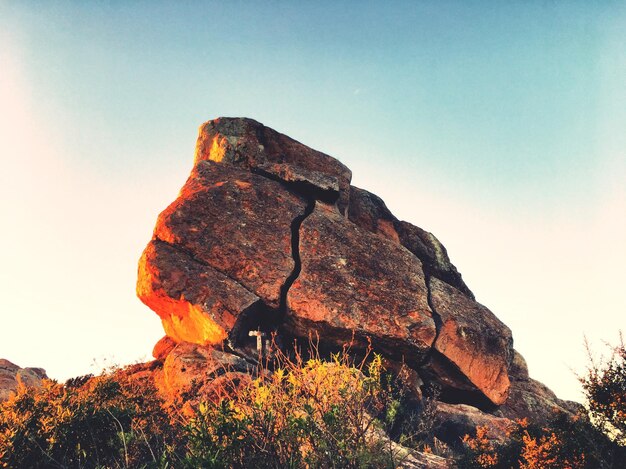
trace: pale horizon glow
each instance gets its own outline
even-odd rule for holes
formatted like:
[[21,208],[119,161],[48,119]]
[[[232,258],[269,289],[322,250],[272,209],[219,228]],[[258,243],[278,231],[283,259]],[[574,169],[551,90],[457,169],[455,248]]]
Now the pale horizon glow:
[[626,91],[626,7],[608,1],[604,6],[573,2],[568,6],[514,2],[507,7],[477,2],[471,8],[460,2],[398,2],[393,12],[371,3],[361,7],[322,2],[299,7],[286,3],[186,4],[175,8],[165,3],[91,5],[0,2],[0,206],[3,219],[0,235],[0,356],[23,366],[43,367],[56,380],[98,371],[103,366],[150,359],[153,344],[164,334],[158,317],[135,297],[136,263],[150,236],[158,213],[173,201],[191,169],[197,128],[203,121],[224,115],[250,117],[340,160],[353,170],[353,184],[380,195],[395,215],[436,234],[476,297],[512,329],[516,347],[528,361],[531,374],[565,399],[582,399],[575,373],[583,373],[587,362],[583,342],[586,335],[597,353],[605,351],[603,341],[615,343],[626,326]]

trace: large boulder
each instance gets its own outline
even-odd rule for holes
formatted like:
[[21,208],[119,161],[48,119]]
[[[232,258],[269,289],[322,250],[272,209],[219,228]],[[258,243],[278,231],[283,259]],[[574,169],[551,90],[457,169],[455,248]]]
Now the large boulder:
[[0,402],[8,399],[11,395],[17,391],[20,386],[31,387],[40,387],[44,379],[47,379],[46,372],[41,368],[22,368],[6,359],[0,359]]
[[[276,332],[277,345],[287,345],[292,338],[319,337],[320,347],[331,349],[350,342],[356,354],[371,345],[395,370],[407,365],[414,383],[441,388],[440,399],[452,404],[468,404],[510,418],[534,411],[533,399],[545,403],[553,397],[527,377],[522,359],[514,352],[511,331],[476,299],[449,258],[446,249],[433,234],[395,217],[378,196],[350,185],[351,171],[335,158],[314,150],[251,119],[221,118],[202,124],[197,142],[194,167],[178,197],[158,218],[153,237],[141,257],[137,287],[138,297],[161,317],[167,337],[154,350],[170,376],[179,376],[182,362],[206,363],[207,350],[233,350],[241,358],[255,355],[253,334]],[[194,348],[195,359],[183,358],[183,342]]]

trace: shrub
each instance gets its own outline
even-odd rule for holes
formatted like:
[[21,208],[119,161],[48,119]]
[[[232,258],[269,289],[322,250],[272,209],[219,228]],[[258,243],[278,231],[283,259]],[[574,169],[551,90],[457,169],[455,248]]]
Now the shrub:
[[0,404],[0,467],[15,468],[53,468],[140,467],[160,467],[165,454],[173,454],[177,439],[168,413],[164,410],[153,386],[148,380],[138,380],[119,373],[73,380],[64,385],[45,380],[43,388],[37,390],[21,388],[10,400]]
[[526,421],[518,421],[509,432],[507,441],[501,444],[495,444],[487,438],[487,428],[478,427],[474,436],[465,435],[465,451],[459,465],[464,468],[495,468],[546,469],[555,468],[622,469],[626,458],[626,350],[622,339],[619,346],[613,348],[610,360],[595,362],[589,352],[590,364],[587,374],[580,379],[586,398],[589,415],[583,413],[573,416],[563,413],[555,413],[546,426],[529,425]]
[[[0,467],[13,468],[197,468],[292,467],[325,468],[398,467],[399,452],[386,434],[392,433],[405,443],[423,444],[422,435],[429,434],[408,405],[402,390],[384,370],[380,357],[369,353],[358,363],[352,362],[346,350],[324,361],[314,348],[305,360],[299,352],[290,358],[278,351],[273,360],[260,367],[255,378],[237,380],[237,373],[225,373],[211,383],[223,389],[209,394],[205,402],[197,403],[197,396],[185,403],[186,413],[173,406],[167,407],[159,397],[149,370],[131,367],[97,376],[75,378],[63,384],[47,380],[41,389],[22,389],[8,401],[0,404]],[[417,431],[407,436],[404,431],[409,423],[417,423]]]
[[273,373],[266,369],[260,370],[257,378],[240,386],[231,398],[201,404],[188,429],[189,433],[190,465],[196,467],[310,467],[327,468],[394,467],[393,455],[380,433],[386,415],[398,411],[384,378],[381,357],[374,355],[371,360],[353,364],[345,352],[332,356],[331,361],[322,361],[317,354],[306,360],[298,353],[293,359],[279,353]]
[[599,467],[594,465],[590,466],[586,465],[585,453],[577,448],[571,448],[567,440],[569,435],[552,426],[542,427],[528,424],[527,420],[521,420],[514,423],[507,435],[507,440],[503,443],[495,443],[487,437],[488,431],[487,427],[477,427],[475,436],[466,435],[464,439],[466,451],[459,464],[461,468],[471,469],[478,468],[509,469],[513,468],[526,469],[577,469],[587,467]]
[[602,431],[615,441],[620,446],[626,446],[626,349],[622,338],[620,335],[620,344],[612,348],[612,352],[608,361],[595,361],[589,352],[590,365],[586,375],[580,378],[592,421]]

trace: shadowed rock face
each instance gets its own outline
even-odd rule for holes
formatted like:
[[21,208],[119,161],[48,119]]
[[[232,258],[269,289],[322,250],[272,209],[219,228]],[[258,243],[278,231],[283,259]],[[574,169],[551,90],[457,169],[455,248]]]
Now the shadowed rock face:
[[139,260],[138,297],[161,317],[168,338],[160,342],[154,353],[165,361],[179,343],[189,342],[202,347],[224,344],[240,356],[246,356],[250,330],[275,331],[287,338],[305,338],[317,333],[321,346],[335,347],[353,341],[354,350],[364,349],[369,343],[391,363],[405,362],[418,377],[414,382],[437,383],[448,402],[471,404],[492,412],[499,405],[508,418],[525,412],[522,404],[505,407],[510,393],[518,396],[537,388],[516,378],[514,393],[511,389],[511,371],[523,376],[523,359],[513,352],[511,331],[475,299],[438,239],[421,228],[397,219],[378,196],[350,185],[351,173],[341,162],[249,119],[220,118],[201,125],[193,171],[177,198],[158,218],[153,237]]

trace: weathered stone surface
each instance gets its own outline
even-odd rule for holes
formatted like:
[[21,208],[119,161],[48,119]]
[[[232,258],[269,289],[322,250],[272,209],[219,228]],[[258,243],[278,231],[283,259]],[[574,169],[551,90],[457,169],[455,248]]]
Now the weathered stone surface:
[[0,402],[7,399],[22,385],[28,387],[40,387],[42,380],[47,378],[45,370],[41,368],[22,368],[5,359],[0,359]]
[[424,271],[428,274],[436,277],[455,287],[474,300],[474,295],[463,281],[461,275],[450,261],[446,249],[433,234],[426,231],[407,222],[398,220],[390,211],[382,199],[374,194],[351,185],[350,194],[350,202],[348,214],[350,220],[362,228],[396,242],[404,246],[422,261]]
[[514,349],[512,354],[511,363],[509,367],[509,375],[512,380],[525,380],[529,379],[528,367],[525,359],[518,351]]
[[370,192],[352,185],[350,191],[350,203],[348,213],[349,220],[364,229],[400,244],[400,240],[394,225],[398,220],[389,210],[384,202],[381,198]]
[[512,381],[509,395],[507,400],[494,414],[511,419],[520,419],[525,418],[537,423],[544,423],[554,416],[555,412],[563,412],[572,416],[577,414],[582,409],[581,405],[575,402],[561,400],[545,385],[531,378],[520,380],[516,380]]
[[155,383],[163,396],[169,401],[173,401],[190,393],[196,398],[203,395],[203,390],[211,386],[216,378],[227,373],[244,373],[248,374],[252,371],[250,364],[243,359],[234,355],[209,346],[203,346],[186,342],[182,342],[170,351],[165,358],[161,371],[155,378]]
[[475,435],[477,425],[489,428],[486,437],[495,442],[504,442],[507,436],[507,431],[513,427],[513,422],[507,418],[499,417],[483,412],[477,408],[463,404],[450,404],[438,402],[436,406],[434,422],[434,435],[439,439],[453,448],[458,449],[462,448],[462,440],[465,435]]
[[309,192],[319,199],[329,202],[337,202],[341,212],[345,211],[348,204],[351,172],[348,168],[333,157],[312,149],[251,119],[227,118],[219,118],[205,123],[201,126],[196,147],[195,161],[209,160],[262,172],[297,186],[304,192]]
[[149,243],[140,259],[137,292],[140,299],[160,316],[167,335],[176,342],[186,341],[201,344],[216,344],[222,342],[235,327],[237,320],[241,313],[253,309],[259,298],[238,283],[209,266],[199,261],[187,251],[163,241],[156,239]]
[[371,338],[374,348],[392,357],[401,358],[414,363],[429,349],[435,336],[435,326],[427,301],[427,291],[420,261],[399,245],[360,229],[329,206],[318,203],[313,213],[303,221],[300,232],[300,254],[302,265],[301,273],[288,292],[288,316],[291,328],[300,336],[316,331],[324,341],[342,344],[350,341],[353,331],[358,345],[364,345],[366,338]]
[[451,263],[445,248],[433,234],[404,221],[399,221],[394,224],[400,240],[401,244],[418,257],[428,269],[428,274],[440,279],[453,286],[470,298],[474,300],[474,295],[465,283],[454,265]]
[[155,238],[185,249],[199,261],[208,265],[239,283],[266,302],[270,307],[279,307],[281,287],[294,268],[291,246],[293,220],[304,213],[307,205],[303,199],[289,192],[279,183],[255,174],[213,162],[201,161],[196,166],[177,199],[159,216],[154,234]]
[[[370,344],[396,371],[406,364],[408,385],[418,397],[422,385],[439,384],[442,401],[469,404],[512,418],[535,414],[544,416],[553,403],[567,410],[569,404],[559,400],[548,390],[529,378],[525,360],[512,348],[511,331],[486,308],[477,303],[439,240],[427,231],[396,218],[378,196],[350,185],[351,171],[335,159],[249,119],[220,118],[202,125],[197,143],[194,168],[179,196],[159,217],[153,238],[141,258],[137,290],[141,299],[161,316],[168,337],[158,343],[153,352],[170,383],[185,383],[182,363],[204,363],[197,368],[206,369],[206,357],[197,360],[193,356],[211,354],[197,345],[222,344],[251,361],[256,351],[247,331],[257,329],[287,334],[277,341],[287,345],[290,334],[299,338],[317,334],[321,345],[329,350],[353,341],[355,352]],[[175,344],[182,342],[196,343],[190,351]],[[246,372],[235,369],[234,376]]]
[[[463,391],[471,391],[473,386],[496,405],[501,405],[506,401],[510,384],[508,373],[508,366],[512,350],[512,338],[510,330],[485,307],[472,300],[453,287],[431,276],[430,283],[430,303],[442,322],[435,342],[432,362],[438,376],[449,387]],[[462,380],[457,377],[457,370],[462,374]]]

